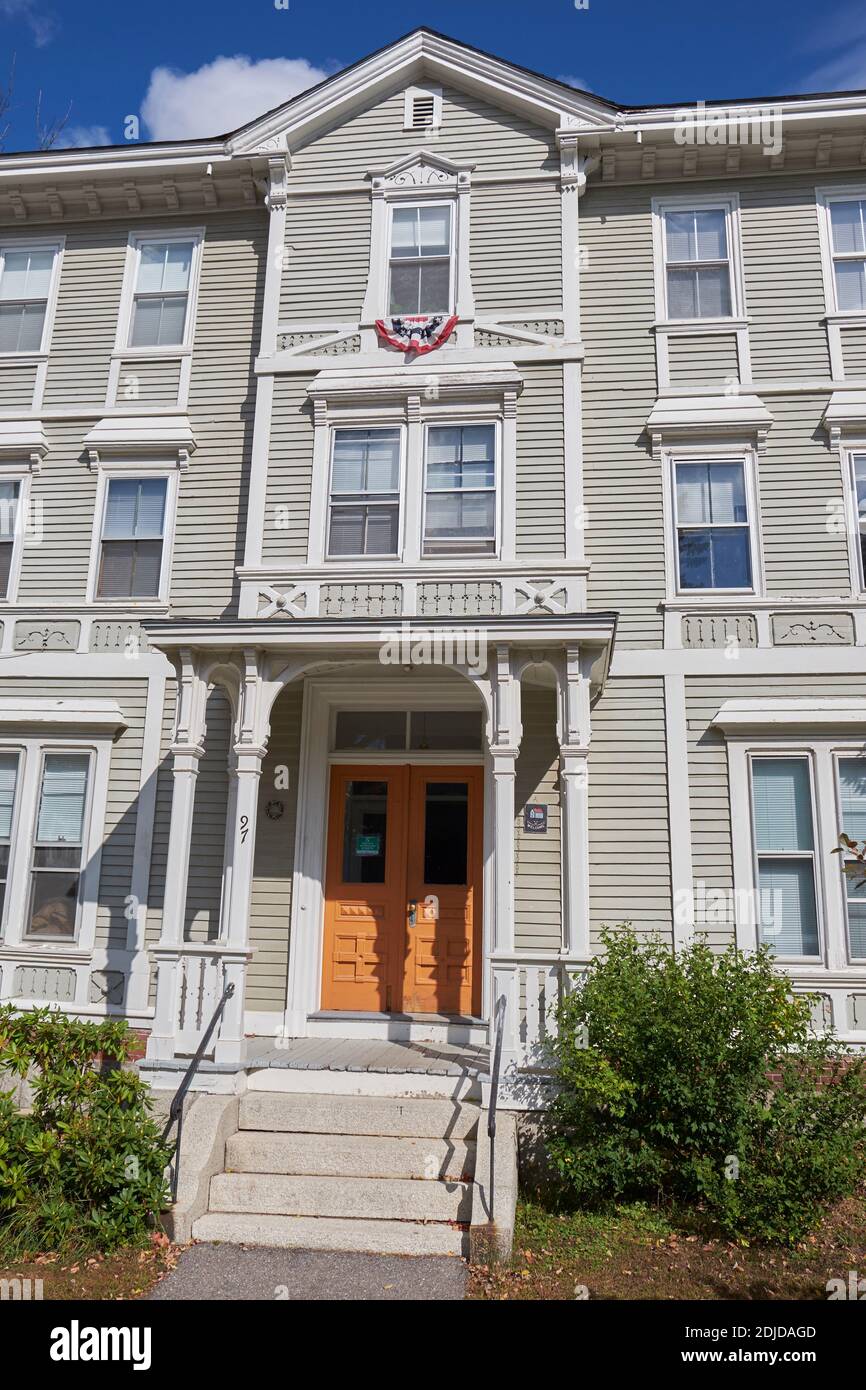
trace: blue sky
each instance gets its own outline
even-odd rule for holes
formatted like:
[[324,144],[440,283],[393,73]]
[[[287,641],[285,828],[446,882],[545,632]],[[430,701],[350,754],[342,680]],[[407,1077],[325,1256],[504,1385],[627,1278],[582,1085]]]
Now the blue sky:
[[14,95],[4,142],[7,150],[35,147],[34,106],[41,89],[43,122],[72,108],[61,144],[121,143],[127,115],[141,116],[141,138],[179,138],[222,133],[422,23],[506,58],[626,103],[679,102],[866,86],[866,8],[861,0],[816,5],[813,0],[730,0],[711,7],[666,0],[590,0],[580,10],[572,0],[485,0],[481,3],[405,0],[146,0],[0,0],[0,84],[15,57]]

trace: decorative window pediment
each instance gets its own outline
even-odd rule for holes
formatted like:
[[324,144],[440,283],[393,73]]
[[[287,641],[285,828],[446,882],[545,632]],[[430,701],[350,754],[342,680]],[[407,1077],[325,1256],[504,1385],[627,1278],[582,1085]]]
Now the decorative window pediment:
[[418,149],[399,159],[384,170],[372,171],[370,175],[374,191],[389,192],[398,192],[405,189],[414,191],[430,188],[441,193],[443,189],[456,189],[458,184],[469,185],[474,165],[458,165],[438,154],[424,149]]

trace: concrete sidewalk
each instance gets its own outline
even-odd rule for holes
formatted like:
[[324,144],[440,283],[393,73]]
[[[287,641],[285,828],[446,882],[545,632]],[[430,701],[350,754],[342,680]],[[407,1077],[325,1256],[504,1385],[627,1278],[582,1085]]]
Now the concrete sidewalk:
[[465,1297],[466,1265],[457,1257],[417,1257],[311,1251],[201,1243],[183,1252],[177,1266],[147,1297],[156,1300],[275,1300],[376,1301],[461,1300]]

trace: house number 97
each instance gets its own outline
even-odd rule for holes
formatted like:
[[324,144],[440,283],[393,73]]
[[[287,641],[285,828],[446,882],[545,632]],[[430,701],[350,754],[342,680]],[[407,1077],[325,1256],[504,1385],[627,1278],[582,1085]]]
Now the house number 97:
[[249,817],[243,814],[240,818],[241,838],[242,844],[245,843],[247,837],[249,826]]

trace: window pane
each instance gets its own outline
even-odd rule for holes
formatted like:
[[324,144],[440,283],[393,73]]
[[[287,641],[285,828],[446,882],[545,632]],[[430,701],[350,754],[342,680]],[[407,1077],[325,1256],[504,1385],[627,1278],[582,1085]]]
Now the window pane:
[[32,878],[30,911],[27,931],[28,935],[74,938],[80,874],[77,870],[61,872],[33,872]]
[[130,596],[136,598],[158,597],[162,555],[162,540],[151,540],[149,541],[139,541],[134,543],[132,587]]
[[346,786],[344,815],[343,883],[385,883],[387,824],[387,782],[352,781]]
[[[18,755],[14,753],[1,753],[0,758],[0,839],[6,841],[10,839],[18,766]],[[5,861],[3,871],[5,877]]]
[[403,750],[406,745],[406,716],[404,711],[338,711],[336,717],[335,748],[339,750],[369,749],[382,750]]
[[45,302],[37,302],[24,305],[0,305],[0,352],[30,351],[39,351],[41,347],[45,315]]
[[862,261],[836,261],[835,268],[838,306],[841,311],[856,311],[866,309],[866,264]]
[[726,217],[724,211],[720,209],[698,211],[696,214],[697,260],[727,260]]
[[698,525],[708,522],[712,519],[710,497],[709,466],[704,464],[688,464],[676,464],[676,482],[677,520],[680,525]]
[[846,877],[848,929],[849,933],[849,947],[851,956],[856,959],[866,958],[866,882]]
[[13,551],[13,542],[9,541],[0,543],[0,596],[5,598],[8,593]]
[[722,209],[678,212],[665,213],[666,257],[668,262],[721,260],[727,260],[726,214]]
[[709,466],[709,471],[711,506],[711,520],[717,524],[732,524],[745,523],[747,519],[744,473],[743,465],[739,463],[718,463]]
[[389,312],[392,316],[405,314],[414,315],[419,313],[420,293],[420,278],[421,268],[419,263],[400,264],[395,262],[391,266],[391,282]]
[[135,299],[132,330],[130,340],[131,345],[144,347],[177,345],[183,343],[187,302],[186,295],[148,299]]
[[145,479],[138,482],[137,508],[135,522],[135,536],[140,539],[162,538],[167,484],[167,479]]
[[464,461],[493,461],[495,454],[495,430],[493,425],[476,425],[462,427],[462,454]]
[[494,497],[492,493],[462,495],[455,493],[433,493],[427,499],[426,538],[492,538],[494,531]]
[[424,844],[424,885],[463,884],[467,883],[468,845],[468,787],[465,782],[449,783],[428,783],[425,799]]
[[436,206],[420,208],[420,245],[422,254],[442,256],[447,256],[450,251],[450,208],[446,206]]
[[389,507],[371,506],[367,509],[365,554],[389,555],[397,552],[398,507],[394,506]]
[[135,533],[135,523],[139,485],[139,479],[111,479],[108,485],[103,532],[103,537],[109,539],[132,538]]
[[188,288],[193,242],[153,242],[143,244],[141,248],[138,281],[136,288],[138,293],[160,293],[166,291],[184,291]]
[[176,243],[168,244],[165,262],[162,289],[169,291],[186,291],[189,286],[193,243]]
[[419,313],[447,312],[450,307],[450,265],[448,261],[436,261],[427,264],[422,263],[420,267],[420,306]]
[[712,561],[710,532],[705,530],[679,530],[678,535],[678,562],[680,587],[684,589],[712,589]]
[[132,592],[135,551],[135,542],[131,540],[103,542],[97,591],[97,596],[103,598],[130,597]]
[[761,940],[781,956],[813,956],[818,954],[818,933],[813,862],[805,859],[793,860],[762,858],[759,863],[759,876],[761,931]]
[[332,508],[329,532],[329,554],[333,556],[350,555],[359,555],[364,553],[364,534],[365,510],[362,506],[350,507],[341,506]]
[[667,271],[668,299],[668,313],[670,318],[677,319],[694,318],[698,316],[697,271],[677,269]]
[[748,532],[746,528],[710,530],[712,574],[712,587],[718,589],[751,588],[751,563]]
[[696,259],[696,242],[694,212],[676,212],[672,211],[665,214],[666,260],[675,262]]
[[811,851],[813,847],[811,793],[808,764],[806,758],[760,758],[752,761],[752,769],[756,845],[757,851]]
[[364,490],[365,454],[365,435],[354,432],[337,432],[334,439],[332,477],[332,492],[357,494]]
[[839,762],[840,799],[842,831],[855,840],[866,840],[866,758],[841,758]]
[[429,463],[451,463],[459,461],[461,453],[461,429],[457,427],[432,427],[428,430],[427,441],[427,457]]
[[418,208],[394,208],[392,219],[392,240],[391,253],[392,257],[411,256],[418,256]]
[[0,540],[13,541],[15,536],[20,485],[19,481],[10,481],[0,480]]
[[40,842],[81,842],[89,762],[88,756],[73,754],[47,754],[44,761],[36,839]]
[[729,317],[731,313],[730,285],[728,267],[704,267],[697,272],[697,283],[698,317]]
[[866,241],[864,241],[864,218],[863,214],[864,204],[859,200],[845,201],[834,201],[830,203],[830,216],[834,251],[838,253],[849,253],[866,252]]
[[478,712],[471,710],[413,711],[410,715],[410,748],[414,750],[480,750],[482,746],[481,717]]
[[398,431],[371,432],[366,437],[366,470],[365,491],[375,493],[395,493],[399,487],[399,464],[400,436]]
[[54,250],[27,250],[9,251],[4,254],[2,274],[0,278],[0,300],[48,298],[54,257]]

